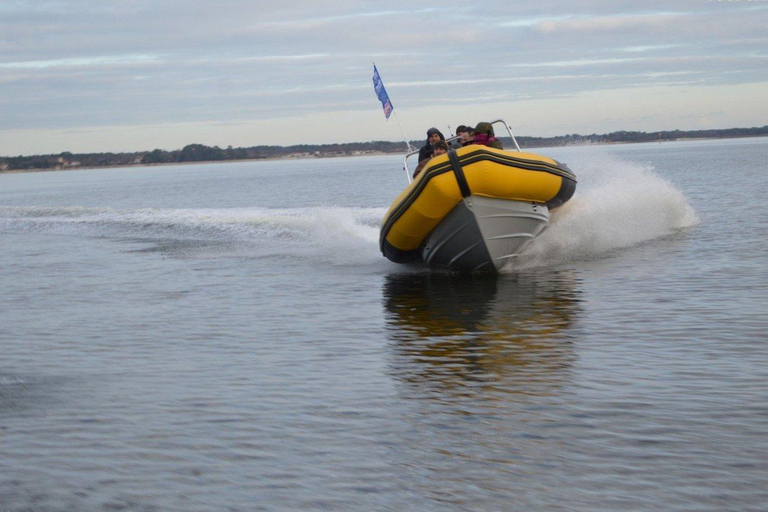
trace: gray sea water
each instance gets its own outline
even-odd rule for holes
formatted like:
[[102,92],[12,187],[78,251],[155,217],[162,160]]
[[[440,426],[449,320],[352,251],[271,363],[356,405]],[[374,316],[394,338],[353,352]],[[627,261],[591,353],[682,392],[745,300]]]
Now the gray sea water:
[[378,227],[385,210],[406,183],[398,156],[252,162],[0,175],[0,511],[436,510],[541,511],[647,510],[680,511],[765,510],[768,499],[768,216],[763,197],[768,189],[768,138],[632,145],[541,149],[542,153],[567,162],[580,179],[577,193],[514,267],[498,277],[459,277],[389,263],[378,252]]

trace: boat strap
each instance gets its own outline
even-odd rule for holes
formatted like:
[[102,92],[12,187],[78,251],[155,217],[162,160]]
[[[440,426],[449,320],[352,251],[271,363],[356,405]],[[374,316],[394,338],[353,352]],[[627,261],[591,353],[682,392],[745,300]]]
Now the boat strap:
[[448,152],[449,161],[450,161],[452,169],[454,173],[462,195],[465,198],[471,195],[471,191],[470,190],[460,162],[459,161],[457,156],[455,150],[451,148]]

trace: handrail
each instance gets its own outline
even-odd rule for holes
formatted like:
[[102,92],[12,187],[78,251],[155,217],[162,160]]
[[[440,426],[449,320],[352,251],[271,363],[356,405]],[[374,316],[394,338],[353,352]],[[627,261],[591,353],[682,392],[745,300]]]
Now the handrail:
[[[489,123],[492,125],[502,123],[509,134],[518,152],[521,152],[520,147],[513,133],[510,125],[504,119],[497,119]],[[420,148],[409,152],[404,156],[403,163],[403,168],[407,176],[409,185],[412,181],[411,172],[408,167],[408,158],[420,152]],[[445,139],[449,143],[459,139],[459,135]]]
[[518,152],[522,152],[521,151],[520,147],[512,131],[511,127],[505,120],[501,119],[498,119],[491,122],[492,125],[500,123],[503,124],[510,136],[515,145],[516,148]]
[[410,170],[409,170],[407,161],[409,157],[414,156],[412,155],[417,154],[420,152],[420,148],[407,153],[404,157],[403,162],[403,168],[406,173],[409,185],[412,181],[412,179]]

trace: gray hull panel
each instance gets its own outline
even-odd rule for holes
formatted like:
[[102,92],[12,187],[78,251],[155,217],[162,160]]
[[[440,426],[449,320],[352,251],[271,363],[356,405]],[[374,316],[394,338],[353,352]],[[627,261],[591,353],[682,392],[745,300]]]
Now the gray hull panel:
[[549,219],[548,209],[544,205],[525,202],[494,199],[477,196],[469,196],[457,205],[428,236],[422,249],[422,258],[429,266],[461,271],[493,271],[501,269],[507,262],[517,256],[524,246],[543,230],[548,225]]

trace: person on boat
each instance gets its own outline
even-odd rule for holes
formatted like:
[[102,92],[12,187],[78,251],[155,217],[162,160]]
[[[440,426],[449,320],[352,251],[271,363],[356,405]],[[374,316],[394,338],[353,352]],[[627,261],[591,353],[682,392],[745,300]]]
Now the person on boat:
[[419,163],[424,160],[431,158],[434,150],[434,144],[439,141],[443,141],[446,139],[441,132],[437,128],[431,127],[427,132],[427,140],[424,146],[420,148],[419,155]]
[[439,141],[438,141],[434,144],[433,157],[443,154],[447,153],[449,148],[447,142],[443,140]]
[[456,130],[456,135],[460,137],[456,142],[458,145],[458,147],[463,147],[474,143],[473,140],[473,129],[465,125],[459,125]]
[[503,146],[500,140],[496,138],[491,123],[485,122],[480,122],[474,129],[475,134],[474,137],[474,144],[484,145],[490,147],[498,149],[503,149]]
[[[447,142],[443,140],[438,140],[440,141],[435,142],[432,157],[435,157],[447,153],[449,148]],[[414,172],[413,178],[415,179],[420,173],[426,165],[430,160],[432,158],[427,158],[419,162]]]

